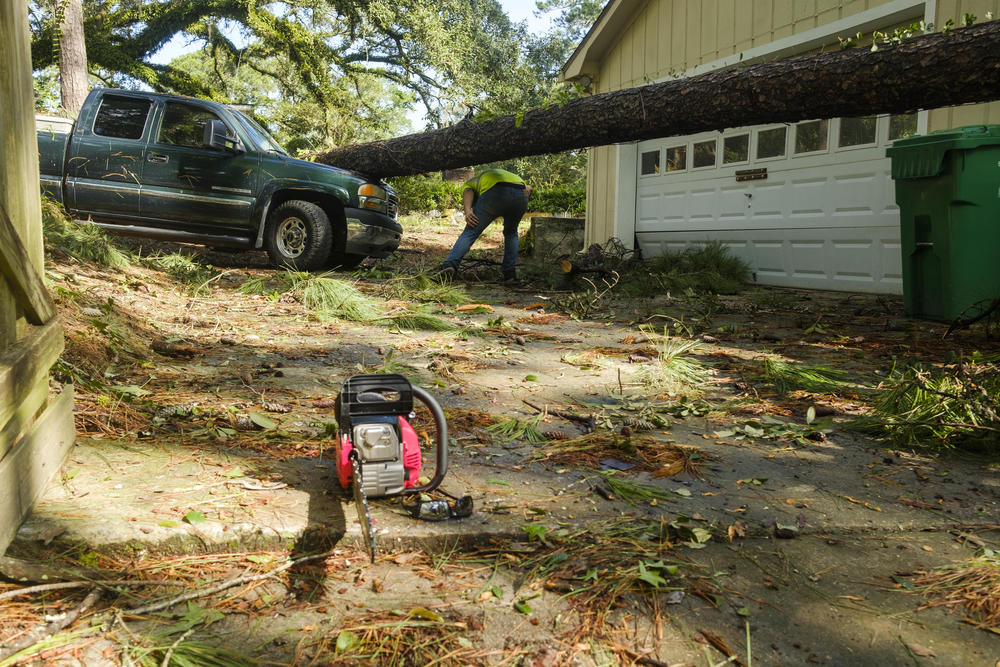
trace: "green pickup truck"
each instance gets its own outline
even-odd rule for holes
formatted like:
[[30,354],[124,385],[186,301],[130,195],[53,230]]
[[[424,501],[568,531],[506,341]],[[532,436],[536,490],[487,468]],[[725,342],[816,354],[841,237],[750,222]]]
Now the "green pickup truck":
[[37,122],[42,192],[62,203],[72,216],[90,221],[119,234],[203,244],[214,247],[266,249],[274,266],[310,271],[331,268],[353,268],[366,257],[385,258],[399,247],[402,229],[397,220],[398,199],[389,185],[351,171],[291,158],[257,122],[229,106],[200,99],[112,89],[96,89],[89,94],[75,123],[40,117]]

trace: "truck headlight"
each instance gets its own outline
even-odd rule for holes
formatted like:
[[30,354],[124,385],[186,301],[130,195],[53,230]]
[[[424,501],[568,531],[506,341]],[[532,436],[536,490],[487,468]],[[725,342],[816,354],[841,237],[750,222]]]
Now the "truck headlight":
[[389,209],[389,198],[387,192],[382,188],[373,184],[367,183],[360,186],[358,190],[359,207],[365,209],[372,210],[387,214]]

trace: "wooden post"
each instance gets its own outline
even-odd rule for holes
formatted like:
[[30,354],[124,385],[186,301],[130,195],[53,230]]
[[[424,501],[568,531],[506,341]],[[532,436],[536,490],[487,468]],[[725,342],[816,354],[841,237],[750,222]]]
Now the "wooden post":
[[63,328],[42,279],[44,264],[37,148],[34,125],[34,107],[27,5],[23,0],[0,0],[0,100],[4,101],[0,119],[0,241],[0,554],[6,549],[19,526],[62,463],[74,437],[72,386],[67,387],[50,401],[49,372],[63,348]]

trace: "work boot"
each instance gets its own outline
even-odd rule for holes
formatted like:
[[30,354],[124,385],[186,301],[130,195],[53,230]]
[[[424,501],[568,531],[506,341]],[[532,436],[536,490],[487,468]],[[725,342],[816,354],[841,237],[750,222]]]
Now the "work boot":
[[442,279],[446,279],[450,280],[456,277],[458,267],[454,264],[445,262],[441,264],[438,270],[438,277]]
[[520,284],[520,280],[519,280],[517,275],[516,270],[505,270],[503,273],[502,281],[504,284],[513,285]]

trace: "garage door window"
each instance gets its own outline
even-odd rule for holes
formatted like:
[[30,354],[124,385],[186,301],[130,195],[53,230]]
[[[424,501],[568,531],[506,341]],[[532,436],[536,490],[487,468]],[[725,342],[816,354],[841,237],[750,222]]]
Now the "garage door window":
[[901,115],[892,115],[889,119],[889,140],[892,141],[903,138],[909,137],[917,132],[917,114],[903,114]]
[[841,118],[840,123],[838,146],[843,147],[848,147],[866,145],[874,145],[876,141],[876,129],[877,121],[875,116],[855,118]]
[[749,159],[749,134],[732,136],[724,138],[723,164],[727,164],[745,162]]
[[660,173],[660,153],[658,149],[657,151],[643,152],[641,156],[641,175],[654,175]]
[[716,163],[716,140],[697,142],[693,144],[693,168],[713,167]]
[[759,131],[757,144],[756,159],[765,159],[785,156],[786,146],[786,138],[787,132],[785,127],[778,127]]
[[665,171],[669,172],[676,171],[680,171],[686,169],[686,153],[687,147],[683,145],[666,149]]
[[829,125],[827,120],[820,120],[816,121],[809,121],[798,124],[795,129],[795,153],[797,154],[818,152],[827,150],[828,146],[828,133]]

